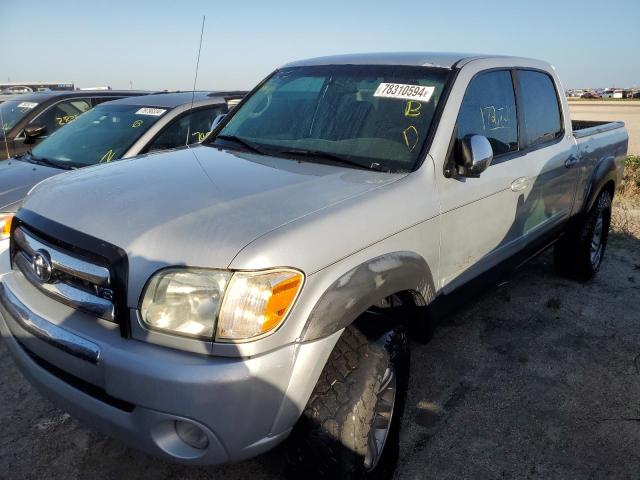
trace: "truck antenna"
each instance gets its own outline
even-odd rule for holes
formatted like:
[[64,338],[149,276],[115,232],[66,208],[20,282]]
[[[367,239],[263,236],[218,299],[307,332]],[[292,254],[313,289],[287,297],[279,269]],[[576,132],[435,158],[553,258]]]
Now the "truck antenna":
[[[191,101],[190,110],[192,110],[194,101],[196,85],[198,73],[200,56],[204,29],[206,16],[203,15],[199,47],[196,66]],[[191,120],[188,125],[187,135],[186,140],[186,145],[190,145],[189,144]]]

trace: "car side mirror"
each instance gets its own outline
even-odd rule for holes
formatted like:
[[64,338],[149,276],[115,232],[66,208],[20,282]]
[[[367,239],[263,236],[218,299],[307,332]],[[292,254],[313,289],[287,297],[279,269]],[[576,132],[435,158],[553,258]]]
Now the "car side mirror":
[[226,116],[226,114],[220,114],[216,116],[211,126],[211,131],[215,129],[222,121]]
[[493,159],[493,151],[490,143],[486,137],[481,135],[468,135],[460,140],[459,148],[458,175],[475,178],[479,177],[481,173],[489,167]]
[[44,135],[46,131],[46,126],[42,125],[35,124],[33,125],[29,125],[24,128],[25,139],[24,143],[29,144],[34,143],[36,139]]

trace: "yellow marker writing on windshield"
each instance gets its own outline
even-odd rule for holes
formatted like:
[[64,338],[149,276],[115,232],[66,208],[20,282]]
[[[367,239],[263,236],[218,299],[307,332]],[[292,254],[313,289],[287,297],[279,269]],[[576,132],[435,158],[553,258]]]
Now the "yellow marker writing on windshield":
[[417,144],[419,139],[419,135],[418,131],[415,126],[410,126],[403,130],[403,137],[406,145],[410,152],[414,149]]
[[115,152],[111,149],[104,154],[99,163],[106,163],[111,162],[115,154]]
[[137,128],[143,124],[143,120],[136,120],[132,123],[131,127],[133,128]]
[[405,105],[404,116],[409,117],[417,117],[421,115],[422,103],[411,100],[408,100]]

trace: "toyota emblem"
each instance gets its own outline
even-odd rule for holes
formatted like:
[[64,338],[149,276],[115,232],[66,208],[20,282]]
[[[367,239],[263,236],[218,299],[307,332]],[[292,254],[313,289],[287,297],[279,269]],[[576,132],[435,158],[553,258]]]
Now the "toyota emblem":
[[43,283],[48,283],[51,279],[53,275],[53,270],[51,262],[50,257],[47,251],[43,250],[39,250],[34,253],[32,260],[32,267],[35,274],[38,279]]

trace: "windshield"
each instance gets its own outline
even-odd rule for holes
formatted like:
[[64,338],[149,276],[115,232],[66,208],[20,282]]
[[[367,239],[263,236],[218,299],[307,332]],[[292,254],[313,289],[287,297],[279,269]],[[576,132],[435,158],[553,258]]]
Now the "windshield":
[[80,167],[117,160],[155,123],[166,113],[168,109],[125,105],[102,104],[81,115],[75,120],[56,131],[32,150],[32,156],[36,159],[44,159],[64,167]]
[[10,130],[31,111],[39,104],[35,102],[14,100],[8,100],[0,104],[0,120],[2,133],[6,133]]
[[438,68],[372,65],[368,66],[345,65],[337,66],[294,67],[277,71],[244,103],[212,141],[217,145],[234,143],[262,153],[275,154],[290,154],[297,158],[331,159],[348,165],[387,171],[410,171],[416,163],[429,132],[436,108],[448,78],[448,70]]

